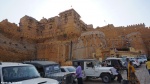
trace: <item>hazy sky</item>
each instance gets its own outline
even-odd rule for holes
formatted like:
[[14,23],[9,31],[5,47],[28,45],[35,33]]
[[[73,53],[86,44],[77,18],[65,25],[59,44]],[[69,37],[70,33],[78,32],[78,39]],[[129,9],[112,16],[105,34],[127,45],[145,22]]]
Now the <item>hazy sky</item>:
[[10,22],[14,22],[14,23],[18,24],[20,20],[20,18],[26,15],[30,16],[38,20],[42,19],[42,17],[49,18],[55,16],[56,16],[61,12],[67,10],[71,8],[71,6],[81,15],[81,19],[86,23],[89,24],[93,24],[95,28],[96,27],[99,26],[103,26],[107,24],[113,24],[116,26],[123,26],[140,23],[145,23],[146,26],[150,26],[150,0],[0,0],[0,21],[7,18]]

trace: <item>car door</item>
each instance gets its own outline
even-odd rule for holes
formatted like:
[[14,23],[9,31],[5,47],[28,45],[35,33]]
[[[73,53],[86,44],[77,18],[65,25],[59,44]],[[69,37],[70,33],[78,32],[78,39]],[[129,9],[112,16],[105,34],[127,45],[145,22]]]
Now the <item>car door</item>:
[[85,69],[84,69],[86,76],[94,76],[95,72],[95,69],[92,62],[85,62]]
[[111,60],[111,64],[114,68],[116,66],[120,67],[119,61],[117,60]]

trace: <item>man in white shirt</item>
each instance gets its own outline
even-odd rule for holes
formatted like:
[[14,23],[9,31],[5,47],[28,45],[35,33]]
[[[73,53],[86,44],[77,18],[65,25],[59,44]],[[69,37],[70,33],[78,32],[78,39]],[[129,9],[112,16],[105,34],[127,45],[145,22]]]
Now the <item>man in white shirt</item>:
[[113,67],[111,70],[113,75],[118,75],[117,71],[118,70]]

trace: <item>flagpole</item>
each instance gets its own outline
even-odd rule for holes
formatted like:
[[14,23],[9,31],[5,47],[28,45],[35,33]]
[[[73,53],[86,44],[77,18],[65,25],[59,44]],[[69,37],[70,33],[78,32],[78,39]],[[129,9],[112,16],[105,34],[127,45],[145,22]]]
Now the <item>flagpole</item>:
[[107,23],[104,19],[104,21],[107,26]]

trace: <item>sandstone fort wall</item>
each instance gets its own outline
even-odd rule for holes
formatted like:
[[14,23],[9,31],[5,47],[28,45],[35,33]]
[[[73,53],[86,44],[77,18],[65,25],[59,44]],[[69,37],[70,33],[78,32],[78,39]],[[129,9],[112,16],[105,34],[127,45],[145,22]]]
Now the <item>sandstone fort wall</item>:
[[31,17],[26,15],[20,19],[20,21],[19,26],[13,23],[9,23],[7,19],[0,22],[0,60],[5,61],[14,60],[18,61],[23,60],[35,59],[40,58],[44,58],[62,63],[72,59],[92,58],[97,52],[97,56],[101,58],[104,53],[107,56],[109,56],[109,50],[114,49],[126,48],[133,47],[136,51],[141,53],[142,54],[150,54],[150,28],[146,27],[144,23],[132,25],[116,27],[112,24],[109,24],[103,27],[99,27],[95,28],[90,24],[86,24],[81,20],[81,16],[73,9],[70,9],[63,12],[59,13],[59,16],[52,17],[48,19],[44,18],[39,21]]

